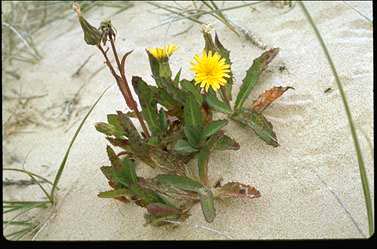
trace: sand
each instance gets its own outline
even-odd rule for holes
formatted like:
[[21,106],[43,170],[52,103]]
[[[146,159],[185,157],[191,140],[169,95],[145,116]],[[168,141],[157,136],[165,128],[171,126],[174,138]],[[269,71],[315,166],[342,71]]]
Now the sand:
[[[280,53],[263,76],[246,104],[250,104],[259,94],[273,86],[293,86],[296,90],[288,92],[274,103],[265,113],[274,126],[280,145],[277,149],[267,145],[251,131],[242,129],[230,122],[225,131],[241,144],[240,151],[215,152],[208,165],[212,181],[223,175],[224,181],[238,181],[251,184],[261,192],[262,197],[251,200],[233,200],[222,203],[216,201],[217,217],[213,223],[207,224],[202,215],[199,205],[192,209],[192,215],[186,223],[173,230],[148,226],[144,228],[144,210],[132,204],[124,204],[114,200],[97,198],[97,193],[109,189],[106,179],[99,170],[100,166],[109,164],[105,151],[106,139],[94,129],[94,123],[105,120],[106,114],[126,109],[120,93],[106,68],[88,82],[81,95],[80,106],[91,105],[106,87],[113,86],[100,102],[85,124],[73,147],[60,183],[59,201],[54,213],[46,212],[42,220],[45,224],[33,239],[40,240],[152,240],[253,239],[296,239],[359,238],[368,234],[367,218],[356,156],[343,105],[332,74],[317,39],[298,5],[291,10],[276,8],[268,2],[255,6],[255,11],[249,8],[226,12],[232,20],[257,34],[267,45],[280,47]],[[373,28],[365,19],[342,2],[305,2],[327,44],[345,89],[356,125],[364,131],[373,142]],[[84,43],[80,28],[73,17],[57,22],[41,31],[37,39],[44,58],[38,65],[22,65],[21,79],[3,82],[3,92],[22,85],[25,95],[48,93],[47,97],[35,100],[33,104],[40,107],[62,102],[73,95],[92,73],[102,66],[103,59],[97,51]],[[203,44],[199,26],[195,25],[188,33],[175,37],[171,36],[191,25],[187,20],[150,30],[165,18],[166,14],[145,3],[137,2],[134,7],[112,18],[112,22],[118,31],[117,43],[121,53],[134,49],[128,60],[126,69],[128,77],[138,75],[152,83],[145,48],[175,43],[180,47],[171,60],[173,73],[182,68],[183,77],[193,77],[188,66],[194,54],[201,51]],[[8,163],[5,158],[14,155],[22,159],[30,152],[24,167],[48,177],[53,178],[78,122],[67,133],[64,128],[28,127],[34,133],[20,133],[3,142],[5,155],[4,163],[8,167],[20,167],[20,163]],[[206,17],[216,30],[224,46],[231,49],[232,66],[237,86],[241,83],[246,70],[262,51],[246,40],[240,39],[220,23]],[[370,189],[374,189],[374,161],[366,140],[359,131],[360,140],[370,184]],[[3,190],[5,197],[15,199],[23,197],[43,197],[35,188],[22,189],[10,187]],[[353,6],[372,19],[372,2],[349,2]],[[110,9],[94,11],[87,18],[96,24],[111,13]],[[77,79],[70,77],[90,54],[94,54]],[[3,108],[4,121],[8,114],[4,109],[12,104],[5,102]],[[335,89],[327,94],[323,92],[329,87]],[[278,71],[283,64],[288,71]],[[72,25],[77,25],[69,31],[63,32]],[[150,171],[138,168],[139,173]],[[238,87],[234,85],[234,92],[238,93]]]

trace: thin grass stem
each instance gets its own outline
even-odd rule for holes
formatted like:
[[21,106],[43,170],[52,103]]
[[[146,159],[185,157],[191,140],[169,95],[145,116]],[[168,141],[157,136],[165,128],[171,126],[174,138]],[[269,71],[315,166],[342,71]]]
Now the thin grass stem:
[[370,237],[374,232],[373,210],[368,181],[368,179],[362,154],[357,136],[355,127],[350,109],[348,103],[346,95],[343,89],[343,86],[340,80],[334,64],[332,60],[326,45],[310,14],[302,1],[298,1],[301,7],[310,24],[314,30],[332,70],[336,83],[341,95],[342,100],[346,113],[351,132],[352,137],[354,144],[357,158],[358,162],[363,191],[364,195],[367,212],[368,220],[369,233]]
[[94,103],[81,122],[74,135],[72,138],[64,156],[54,180],[53,185],[51,192],[52,200],[53,198],[53,203],[55,203],[55,198],[54,194],[64,169],[71,149],[73,144],[75,141],[85,122],[97,104],[107,91],[110,87],[107,87],[97,99]]

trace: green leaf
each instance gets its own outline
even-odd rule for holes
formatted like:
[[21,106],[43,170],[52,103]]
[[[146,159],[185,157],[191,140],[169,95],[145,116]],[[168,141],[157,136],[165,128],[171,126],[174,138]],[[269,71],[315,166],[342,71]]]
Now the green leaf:
[[210,190],[205,188],[201,188],[199,192],[200,200],[202,211],[206,221],[209,223],[213,222],[213,219],[214,221],[216,215],[216,211],[214,205],[214,199],[213,194]]
[[123,168],[123,172],[124,176],[128,179],[126,180],[132,184],[137,183],[138,181],[136,173],[135,164],[133,161],[127,158],[125,158],[121,159],[121,160]]
[[159,183],[171,186],[187,191],[197,192],[201,190],[201,189],[205,187],[200,183],[185,176],[171,175],[158,175],[156,178]]
[[247,98],[257,82],[258,79],[261,74],[274,57],[278,54],[279,50],[278,48],[273,48],[265,52],[259,57],[254,60],[252,66],[247,70],[246,75],[241,86],[235,102],[235,107],[234,105],[235,110],[240,110],[242,107]]
[[107,150],[108,156],[111,162],[112,168],[112,176],[115,181],[127,187],[130,184],[136,183],[137,181],[137,177],[136,175],[134,162],[127,158],[123,158],[121,161],[110,146],[107,146]]
[[149,189],[145,188],[142,187],[137,184],[131,184],[129,187],[129,191],[138,198],[141,202],[137,202],[137,204],[142,206],[144,207],[151,203],[162,202],[163,204],[164,200],[160,198],[158,194],[157,194],[153,191]]
[[140,136],[140,135],[130,119],[127,115],[117,110],[118,118],[123,128],[127,134],[128,136],[129,144],[133,152],[138,155],[142,158],[146,157],[148,153],[148,148],[143,141]]
[[161,88],[157,88],[157,89],[155,92],[154,96],[160,104],[169,110],[177,109],[181,109],[181,108],[183,105],[178,101],[177,101],[171,96],[169,94],[165,89]]
[[129,191],[125,188],[119,188],[121,189],[109,190],[111,191],[100,192],[97,196],[101,198],[112,198],[124,196],[128,197],[129,193]]
[[194,85],[195,84],[191,81],[190,81],[183,79],[180,83],[182,87],[182,89],[188,93],[191,93],[194,97],[196,101],[197,101],[199,105],[201,105],[203,101],[203,98],[201,94],[200,93],[200,89]]
[[216,111],[221,112],[228,114],[231,114],[232,112],[231,108],[225,103],[221,101],[217,98],[215,94],[208,94],[206,97],[206,101],[208,105]]
[[202,137],[205,139],[211,136],[216,133],[221,129],[227,125],[228,124],[228,120],[215,120],[208,124],[204,129],[202,133]]
[[202,127],[203,123],[203,118],[201,110],[201,107],[195,99],[192,94],[187,94],[187,95],[184,107],[184,118],[185,126],[187,125],[193,127]]
[[113,125],[102,122],[97,122],[95,125],[95,127],[97,131],[102,133],[108,136],[114,136],[117,138],[122,138],[127,135],[126,134],[122,129],[119,129]]
[[105,176],[109,181],[113,181],[114,183],[113,175],[112,171],[113,171],[112,167],[110,166],[102,166],[100,169]]
[[167,116],[165,111],[161,108],[159,112],[159,123],[161,131],[166,132],[168,129],[169,124],[168,121]]
[[115,127],[116,127],[117,130],[123,131],[123,129],[118,119],[117,114],[108,114],[107,116],[107,120],[109,124]]
[[208,167],[209,155],[209,151],[208,147],[203,147],[197,155],[197,159],[199,175],[201,181],[204,185],[208,185]]
[[[215,33],[215,44],[219,53],[221,56],[221,57],[225,58],[226,63],[231,66],[230,55],[230,51],[228,50],[220,43],[217,33]],[[228,73],[230,77],[228,79],[227,77],[227,82],[225,86],[226,97],[228,100],[232,100],[232,91],[233,79],[233,75],[230,66],[230,72]]]
[[159,141],[159,137],[155,136],[152,136],[148,139],[147,144],[152,145],[158,145],[160,140]]
[[201,131],[200,127],[193,127],[189,125],[185,125],[187,126],[184,126],[184,133],[190,145],[195,148],[198,148],[199,144],[201,141]]
[[174,79],[174,81],[173,81],[176,86],[178,86],[180,79],[181,72],[182,68],[180,68],[180,69],[177,73]]
[[174,149],[176,151],[182,153],[189,154],[198,151],[198,150],[192,147],[187,141],[180,139],[176,142]]
[[156,165],[156,163],[163,170],[166,172],[174,172],[178,174],[184,174],[185,168],[185,164],[182,157],[176,153],[169,151],[169,152],[155,146],[150,148],[150,157]]
[[177,86],[175,86],[172,80],[168,78],[158,78],[159,83],[164,90],[177,102],[178,102],[183,105],[185,102],[185,96],[184,92],[180,90]]
[[238,113],[232,116],[232,119],[236,120],[242,124],[252,128],[257,135],[259,137],[268,144],[273,146],[275,147],[279,146],[275,132],[273,131],[273,127],[272,125],[262,114],[254,112],[251,112],[244,109]]
[[215,142],[213,148],[215,150],[222,150],[220,151],[227,150],[238,150],[240,149],[240,145],[233,139],[226,135],[224,135]]
[[151,89],[142,79],[142,78],[135,76],[132,77],[132,82],[133,86],[139,97],[140,103],[142,108],[142,112],[143,116],[147,123],[152,135],[157,135],[161,133],[161,129],[158,121],[159,117],[157,111],[157,101],[153,98],[154,95]]

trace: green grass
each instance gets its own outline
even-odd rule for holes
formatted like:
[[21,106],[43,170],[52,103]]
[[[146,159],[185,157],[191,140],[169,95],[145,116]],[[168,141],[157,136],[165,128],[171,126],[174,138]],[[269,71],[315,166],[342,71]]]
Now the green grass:
[[[43,28],[59,20],[74,16],[72,9],[72,1],[2,1],[2,33],[3,37],[2,42],[2,63],[8,67],[13,67],[13,62],[17,61],[25,63],[35,64],[39,62],[43,57],[35,39],[36,33]],[[91,11],[99,8],[108,7],[116,10],[110,17],[118,14],[133,6],[133,4],[128,2],[108,1],[76,1],[80,3],[82,13],[85,14]]]
[[[9,239],[16,240],[23,238],[23,237],[36,229],[38,225],[30,218],[26,220],[17,220],[17,218],[21,217],[26,214],[33,210],[43,208],[47,208],[52,205],[56,204],[57,200],[55,192],[58,190],[58,184],[64,170],[66,166],[67,160],[70,153],[72,147],[84,124],[89,116],[92,112],[95,107],[103,96],[110,87],[107,87],[103,92],[97,99],[91,107],[81,122],[73,136],[66,151],[58,169],[58,171],[53,181],[53,182],[39,175],[29,171],[23,169],[9,168],[3,168],[3,170],[8,171],[12,171],[22,173],[27,175],[36,182],[45,195],[47,200],[39,201],[3,201],[3,214],[16,213],[11,219],[3,220],[4,230],[9,226],[21,227],[20,229],[14,232],[8,233],[8,234],[4,232],[5,237]],[[50,194],[42,184],[38,182],[36,178],[38,178],[44,181],[52,186]]]
[[371,237],[374,232],[374,227],[373,212],[372,203],[366,171],[364,162],[360,146],[356,132],[355,124],[354,123],[346,95],[344,90],[343,85],[339,78],[337,71],[326,45],[316,25],[308,11],[303,2],[299,1],[299,4],[313,29],[319,41],[327,59],[333,74],[342,99],[351,132],[352,138],[353,140],[357,158],[364,196],[367,213],[368,221],[369,234]]

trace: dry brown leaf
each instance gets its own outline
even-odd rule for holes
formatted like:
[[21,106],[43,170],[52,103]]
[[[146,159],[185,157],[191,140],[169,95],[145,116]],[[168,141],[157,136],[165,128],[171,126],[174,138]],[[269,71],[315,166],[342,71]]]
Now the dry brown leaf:
[[221,198],[227,198],[232,197],[241,198],[246,197],[251,199],[261,197],[260,193],[255,187],[237,182],[229,182],[217,189],[216,196],[217,196]]
[[280,86],[278,87],[274,87],[266,91],[262,94],[260,95],[256,101],[254,101],[251,107],[252,111],[254,111],[258,113],[260,113],[264,110],[275,100],[280,97],[283,93],[289,89],[293,89],[295,88],[288,86],[289,87],[284,87]]

